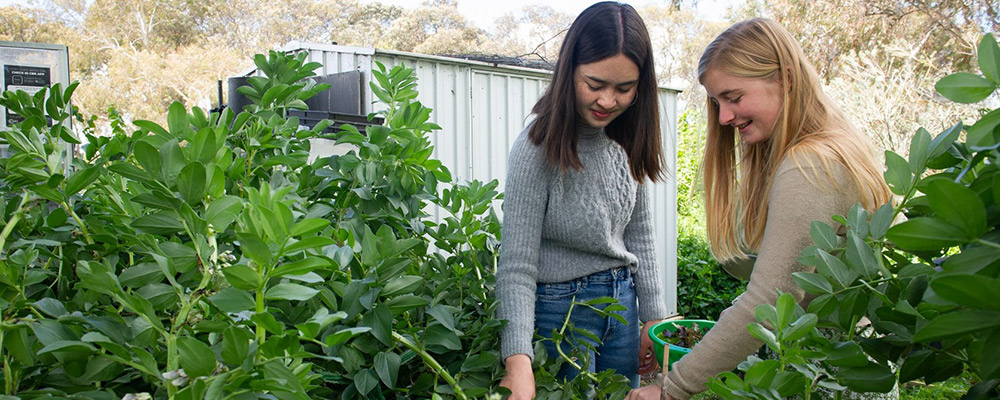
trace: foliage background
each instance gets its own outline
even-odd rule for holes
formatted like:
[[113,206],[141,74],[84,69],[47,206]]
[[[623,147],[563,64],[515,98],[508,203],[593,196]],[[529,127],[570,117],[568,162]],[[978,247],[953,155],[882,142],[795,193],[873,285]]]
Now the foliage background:
[[[172,102],[208,109],[217,106],[216,83],[249,68],[251,56],[296,39],[436,54],[480,53],[554,61],[562,34],[574,17],[545,6],[530,6],[500,17],[493,26],[474,26],[457,11],[457,0],[429,0],[416,10],[354,0],[231,0],[156,0],[136,2],[124,0],[30,0],[27,5],[0,7],[0,40],[70,44],[73,79],[82,82],[73,100],[85,115],[106,115],[109,108],[115,108],[123,121],[150,120],[162,123]],[[911,133],[921,126],[933,131],[943,130],[958,120],[971,121],[981,115],[980,106],[946,102],[932,90],[934,82],[950,73],[973,69],[976,40],[984,33],[1000,31],[1000,4],[990,0],[948,0],[932,2],[917,0],[750,0],[729,11],[724,21],[706,21],[694,14],[695,1],[676,1],[640,8],[655,43],[660,84],[683,89],[678,127],[679,301],[686,315],[712,318],[743,286],[720,270],[704,246],[699,170],[703,133],[703,93],[694,76],[698,56],[708,41],[732,22],[755,16],[770,16],[784,25],[798,38],[826,81],[828,92],[881,149],[907,156]],[[105,116],[96,121],[97,133],[111,133],[112,120]],[[994,95],[986,104],[997,104]]]

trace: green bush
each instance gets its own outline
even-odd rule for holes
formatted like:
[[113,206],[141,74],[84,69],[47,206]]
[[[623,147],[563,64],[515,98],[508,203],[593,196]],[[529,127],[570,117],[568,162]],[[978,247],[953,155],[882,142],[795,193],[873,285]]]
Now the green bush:
[[[412,397],[477,397],[493,391],[501,370],[496,348],[501,321],[494,320],[493,279],[500,224],[489,206],[498,196],[495,182],[438,187],[452,178],[442,163],[431,158],[429,109],[414,101],[416,80],[411,69],[375,70],[374,92],[385,105],[385,125],[368,127],[364,134],[346,124],[335,136],[322,134],[328,123],[304,130],[286,111],[305,107],[303,100],[326,88],[307,81],[319,64],[305,62],[305,57],[272,52],[254,59],[263,75],[239,90],[255,102],[247,109],[211,114],[173,104],[165,126],[137,120],[133,132],[119,121],[111,138],[86,132],[83,144],[69,132],[71,86],[35,94],[4,92],[1,104],[26,119],[2,135],[13,156],[0,162],[0,208],[4,222],[0,238],[0,357],[3,363],[3,394],[17,398],[163,398],[194,399]],[[354,146],[347,154],[309,161],[309,139],[325,138]],[[440,206],[448,217],[436,224],[424,211],[431,203]],[[82,153],[68,158],[64,141],[82,146]]]
[[[498,395],[503,368],[497,345],[503,322],[495,319],[494,281],[501,225],[491,206],[500,198],[496,181],[442,185],[451,181],[449,170],[433,157],[429,134],[440,127],[430,121],[431,110],[418,103],[414,70],[402,66],[373,69],[372,91],[383,105],[384,125],[366,127],[365,133],[345,124],[334,134],[323,133],[329,121],[307,130],[287,110],[305,108],[304,100],[327,88],[309,81],[319,63],[306,63],[306,54],[271,53],[254,57],[261,74],[239,90],[254,102],[245,109],[209,114],[174,103],[163,126],[146,120],[127,125],[112,111],[112,137],[95,135],[93,120],[77,115],[68,103],[77,84],[29,93],[3,92],[0,103],[26,119],[1,135],[12,157],[0,160],[0,355],[3,398],[142,399],[478,398]],[[554,374],[563,363],[586,363],[575,354],[546,355],[540,350],[536,365],[539,398],[580,398],[596,387],[598,396],[623,399],[628,380],[612,373],[584,374],[569,382],[556,381]],[[346,154],[310,160],[310,140],[323,138],[351,148]],[[610,312],[620,306],[601,300],[575,306]],[[85,142],[73,137],[68,124],[74,115],[84,127]],[[556,341],[571,340],[580,334],[566,323]],[[438,205],[445,217],[436,222],[424,209]],[[70,157],[68,144],[80,145],[81,152]]]
[[677,302],[678,312],[687,318],[698,319],[716,320],[723,310],[731,305],[733,300],[745,290],[745,282],[730,275],[720,267],[710,253],[706,239],[701,236],[680,232],[677,241]]

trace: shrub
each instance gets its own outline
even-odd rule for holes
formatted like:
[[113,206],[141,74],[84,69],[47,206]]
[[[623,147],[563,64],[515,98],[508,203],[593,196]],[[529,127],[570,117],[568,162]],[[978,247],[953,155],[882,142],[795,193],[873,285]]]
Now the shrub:
[[[210,114],[173,103],[164,125],[136,120],[133,131],[112,111],[113,137],[95,136],[93,120],[77,115],[68,103],[77,84],[29,94],[4,92],[0,103],[26,119],[1,135],[12,155],[0,161],[0,317],[0,360],[3,364],[2,398],[178,399],[451,398],[496,397],[502,369],[497,343],[503,322],[495,319],[494,279],[501,225],[491,206],[499,197],[496,181],[452,184],[449,170],[434,158],[428,135],[439,127],[430,121],[431,110],[417,102],[415,71],[402,66],[374,69],[372,91],[384,105],[384,125],[368,126],[363,133],[349,124],[327,135],[328,121],[306,130],[287,110],[305,108],[304,100],[326,88],[308,81],[319,64],[305,62],[306,54],[271,53],[254,57],[261,74],[239,90],[254,102],[245,109]],[[627,380],[608,371],[561,382],[552,377],[562,363],[583,363],[575,354],[544,355],[535,359],[540,398],[579,398],[597,387],[597,395],[623,398]],[[352,148],[346,154],[309,161],[310,140],[324,138]],[[71,134],[68,123],[74,115],[85,128],[83,143]],[[576,306],[611,312],[618,306],[603,300]],[[555,341],[570,340],[579,334],[568,323]],[[444,218],[435,222],[424,210],[432,204],[441,208]],[[67,143],[81,146],[81,152],[70,158]]]
[[677,241],[677,301],[678,313],[689,319],[699,319],[716,320],[723,310],[731,305],[733,300],[745,290],[745,282],[730,275],[719,266],[710,252],[705,238],[680,231]]

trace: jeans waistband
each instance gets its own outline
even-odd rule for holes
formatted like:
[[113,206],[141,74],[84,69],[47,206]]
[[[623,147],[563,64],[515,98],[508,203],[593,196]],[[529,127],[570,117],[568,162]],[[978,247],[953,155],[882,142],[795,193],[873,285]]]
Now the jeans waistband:
[[607,270],[594,273],[583,278],[580,280],[597,282],[608,281],[623,280],[629,278],[631,274],[630,269],[626,266],[619,266]]

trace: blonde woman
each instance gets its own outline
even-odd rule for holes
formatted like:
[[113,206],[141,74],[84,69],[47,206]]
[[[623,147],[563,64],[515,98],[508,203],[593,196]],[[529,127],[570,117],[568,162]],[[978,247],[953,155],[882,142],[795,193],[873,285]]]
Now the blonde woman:
[[744,259],[750,254],[758,254],[751,272],[747,270],[748,290],[720,318],[716,325],[689,354],[672,366],[660,384],[631,391],[628,399],[686,399],[706,389],[705,383],[720,372],[732,370],[763,345],[748,333],[746,324],[755,321],[754,310],[758,304],[775,304],[779,292],[791,293],[805,307],[810,299],[792,279],[792,273],[808,269],[796,261],[800,252],[811,243],[809,232],[811,221],[818,220],[832,224],[831,215],[844,215],[858,202],[871,211],[891,199],[872,145],[844,116],[840,109],[823,93],[819,77],[794,38],[785,29],[770,19],[753,19],[734,24],[715,39],[704,52],[699,63],[699,80],[706,90],[708,126],[704,161],[707,231],[712,253],[721,262]]

